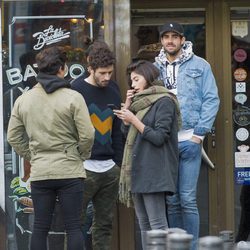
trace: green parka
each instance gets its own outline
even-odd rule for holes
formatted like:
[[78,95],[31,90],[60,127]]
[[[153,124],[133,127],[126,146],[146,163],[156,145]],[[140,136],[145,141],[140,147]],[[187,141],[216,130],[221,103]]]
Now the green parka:
[[8,127],[7,140],[19,155],[23,157],[31,163],[31,181],[54,179],[79,178],[85,178],[86,176],[83,166],[83,161],[90,157],[92,147],[94,139],[94,128],[91,122],[85,102],[81,95],[75,91],[68,88],[62,87],[51,93],[46,93],[42,85],[39,83],[30,90],[20,96],[16,101],[14,105]]

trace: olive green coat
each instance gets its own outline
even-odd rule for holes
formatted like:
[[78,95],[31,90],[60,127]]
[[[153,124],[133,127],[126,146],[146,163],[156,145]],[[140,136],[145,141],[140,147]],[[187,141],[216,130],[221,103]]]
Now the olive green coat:
[[7,139],[10,144],[19,155],[30,161],[31,165],[31,181],[53,179],[76,178],[85,178],[86,176],[83,166],[83,161],[90,157],[91,150],[94,139],[94,128],[91,122],[85,102],[81,95],[75,91],[68,88],[60,88],[53,93],[47,94],[39,83],[36,86],[19,97],[16,101],[14,105],[9,123],[7,135]]

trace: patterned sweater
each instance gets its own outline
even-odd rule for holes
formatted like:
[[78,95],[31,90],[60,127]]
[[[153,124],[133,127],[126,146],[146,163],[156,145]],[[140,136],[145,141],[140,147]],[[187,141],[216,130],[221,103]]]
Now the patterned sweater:
[[108,107],[108,104],[114,104],[120,108],[121,104],[121,97],[118,85],[115,82],[111,81],[107,87],[102,88],[94,86],[86,82],[82,76],[73,81],[72,85],[72,89],[77,91],[83,96],[88,107],[89,112],[92,123],[95,128],[95,140],[90,159],[97,160],[104,160],[113,159],[115,163],[119,166],[121,166],[123,151],[123,136],[121,130],[121,120],[114,115],[112,109]]

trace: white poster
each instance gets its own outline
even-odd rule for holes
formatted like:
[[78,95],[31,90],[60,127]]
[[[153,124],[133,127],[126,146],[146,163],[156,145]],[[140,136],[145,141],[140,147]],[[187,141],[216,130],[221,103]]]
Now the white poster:
[[235,36],[240,36],[242,38],[248,35],[248,22],[246,21],[232,21],[232,35]]
[[235,167],[238,168],[250,168],[250,152],[235,152]]

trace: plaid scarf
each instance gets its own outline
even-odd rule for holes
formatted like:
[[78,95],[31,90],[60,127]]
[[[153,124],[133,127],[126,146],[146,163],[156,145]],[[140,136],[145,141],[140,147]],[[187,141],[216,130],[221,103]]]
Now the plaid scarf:
[[[161,98],[167,96],[171,98],[175,103],[177,107],[178,119],[178,123],[179,129],[181,126],[181,122],[179,106],[176,98],[174,94],[173,94],[168,90],[162,86],[162,81],[155,80],[154,85],[138,93],[134,96],[133,101],[130,107],[130,111],[132,111],[137,116],[139,120],[142,120],[143,118],[150,109],[154,103]],[[134,142],[137,135],[139,131],[131,124],[129,130],[127,137],[124,150],[123,160],[121,168],[120,182],[119,189],[119,198],[120,202],[124,204],[128,207],[133,207],[131,192],[131,177],[132,155],[132,151]]]

